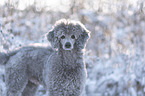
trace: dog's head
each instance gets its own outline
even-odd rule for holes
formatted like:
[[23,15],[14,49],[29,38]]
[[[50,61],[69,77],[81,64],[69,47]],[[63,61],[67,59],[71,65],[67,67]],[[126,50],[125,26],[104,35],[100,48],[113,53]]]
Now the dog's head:
[[90,35],[90,33],[85,27],[83,24],[77,21],[67,20],[63,19],[56,22],[56,23],[47,35],[47,38],[50,42],[52,46],[52,47],[57,48],[63,48],[65,50],[71,50],[75,48],[79,49],[83,49],[85,46],[88,39]]

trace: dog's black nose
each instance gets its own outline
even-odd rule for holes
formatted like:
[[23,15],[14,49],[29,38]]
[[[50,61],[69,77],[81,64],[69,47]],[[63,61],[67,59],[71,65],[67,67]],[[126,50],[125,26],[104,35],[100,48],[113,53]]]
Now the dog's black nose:
[[69,42],[68,41],[65,45],[66,48],[70,48],[71,47],[71,43]]

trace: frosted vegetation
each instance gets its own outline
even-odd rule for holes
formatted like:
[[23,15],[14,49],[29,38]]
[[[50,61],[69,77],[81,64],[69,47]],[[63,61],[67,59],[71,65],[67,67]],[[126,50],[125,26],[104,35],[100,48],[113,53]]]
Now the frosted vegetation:
[[[72,19],[81,21],[91,32],[91,38],[88,43],[86,47],[85,61],[87,66],[88,78],[86,83],[85,92],[86,96],[145,96],[145,1],[141,0],[97,0],[75,0],[47,0],[51,2],[45,3],[45,0],[40,0],[43,2],[39,2],[37,0],[24,4],[24,7],[22,3],[29,0],[22,0],[24,2],[13,0],[16,2],[10,2],[12,0],[8,0],[9,2],[5,2],[0,7],[0,51],[5,51],[7,52],[21,46],[28,45],[34,43],[36,43],[37,46],[39,42],[43,45],[49,44],[45,37],[45,33],[46,33],[50,30],[52,25],[58,20],[62,18]],[[4,77],[5,71],[3,66],[0,66],[0,96],[4,95],[6,89],[4,81],[5,81]],[[37,93],[37,96],[44,96],[45,92],[41,85]]]

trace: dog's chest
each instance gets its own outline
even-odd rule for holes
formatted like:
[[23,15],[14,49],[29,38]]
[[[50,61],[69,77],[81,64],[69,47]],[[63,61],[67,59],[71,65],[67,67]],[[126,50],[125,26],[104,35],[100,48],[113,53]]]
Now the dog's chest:
[[56,84],[57,83],[59,85],[63,86],[64,89],[65,87],[68,88],[69,86],[73,86],[80,85],[78,84],[82,82],[80,81],[82,77],[81,73],[81,69],[78,67],[79,68],[76,67],[64,66],[62,67],[55,72],[55,76],[56,76],[54,80]]
[[73,59],[71,58],[65,58],[65,59],[60,61],[59,63],[59,67],[58,65],[55,71],[55,74],[57,75],[54,75],[58,77],[56,78],[61,78],[59,80],[61,83],[62,85],[64,82],[64,86],[68,84],[66,83],[70,83],[70,84],[72,83],[70,82],[75,83],[76,79],[80,78],[82,76],[80,75],[81,73],[82,66],[78,63],[76,61],[73,57]]
[[65,80],[76,79],[80,73],[80,68],[78,67],[79,68],[75,67],[65,66],[59,70],[60,74],[57,74],[61,76],[61,79],[62,77],[64,81]]

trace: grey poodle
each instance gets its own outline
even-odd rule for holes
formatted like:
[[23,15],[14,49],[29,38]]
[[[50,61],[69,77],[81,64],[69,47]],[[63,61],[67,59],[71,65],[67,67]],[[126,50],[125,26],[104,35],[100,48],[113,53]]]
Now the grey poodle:
[[43,47],[29,46],[20,48],[17,50],[7,53],[0,53],[0,64],[6,66],[6,77],[5,75],[7,90],[7,96],[34,96],[36,91],[39,84],[42,84],[46,90],[48,94],[48,96],[81,96],[82,92],[84,88],[86,76],[86,70],[85,65],[83,59],[83,50],[89,37],[90,33],[84,26],[84,25],[77,21],[67,20],[63,19],[56,22],[56,23],[47,35],[47,39],[51,42],[52,48],[50,47]]

